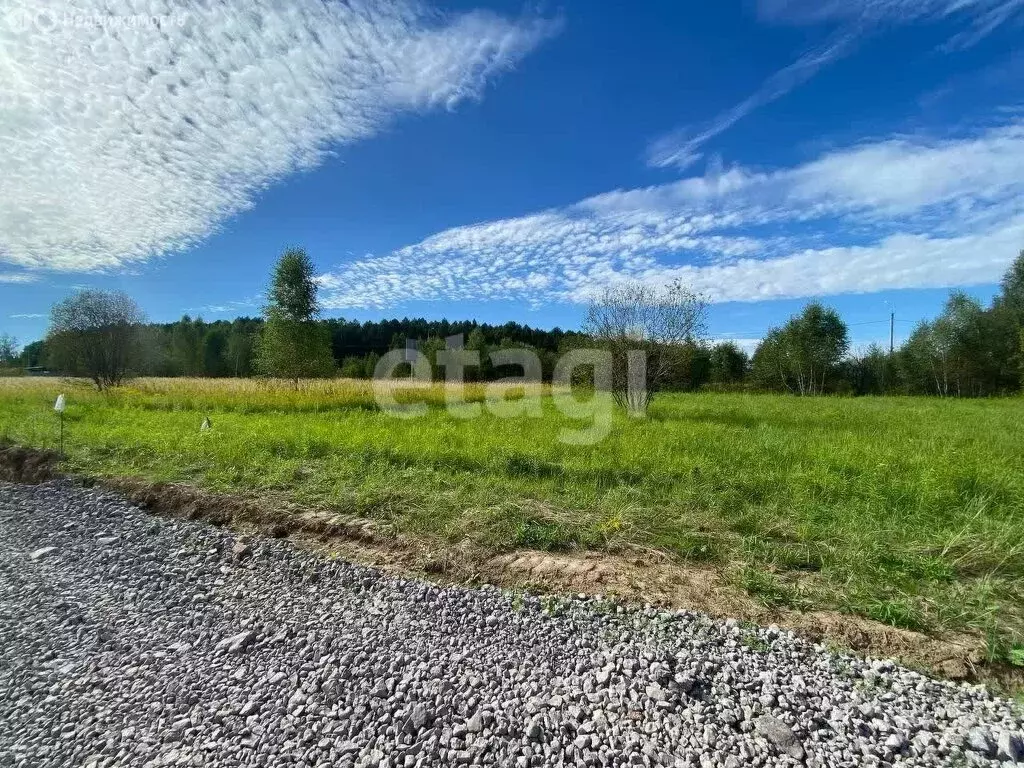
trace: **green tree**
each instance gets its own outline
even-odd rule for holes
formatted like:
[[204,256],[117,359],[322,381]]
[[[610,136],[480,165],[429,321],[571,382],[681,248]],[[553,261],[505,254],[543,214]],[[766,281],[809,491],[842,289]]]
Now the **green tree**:
[[784,328],[790,372],[796,381],[798,391],[802,394],[816,394],[824,391],[829,376],[836,368],[847,351],[849,346],[847,327],[835,311],[813,301],[804,310],[800,316],[790,321]]
[[937,324],[923,321],[917,325],[898,353],[898,364],[903,378],[911,393],[925,393],[943,396],[949,393],[950,383],[950,354],[949,339],[944,327]]
[[787,391],[791,389],[787,360],[785,352],[786,341],[783,330],[779,328],[770,328],[756,349],[751,362],[751,378],[760,388],[772,391]]
[[22,366],[26,368],[33,367],[42,366],[46,356],[45,343],[43,340],[38,340],[28,344],[22,349],[20,358]]
[[171,326],[150,324],[142,326],[139,331],[139,344],[141,348],[138,373],[144,376],[176,376],[181,374],[172,360],[171,339]]
[[227,358],[228,334],[222,323],[218,323],[208,327],[202,341],[203,370],[204,376],[221,377],[229,374],[230,370]]
[[340,369],[340,375],[345,378],[354,378],[358,379],[365,378],[366,365],[364,358],[353,356],[348,356],[343,359]]
[[794,391],[802,395],[822,394],[838,370],[841,362],[849,347],[847,327],[835,311],[814,301],[806,306],[800,315],[792,317],[782,328],[769,330],[755,354],[753,365],[754,378],[768,388]]
[[178,322],[174,324],[171,333],[171,357],[172,365],[179,375],[186,376],[197,376],[201,374],[203,367],[202,354],[203,322],[198,318],[194,320],[189,315],[184,315]]
[[900,350],[899,359],[912,391],[947,396],[978,396],[1015,388],[1014,356],[1016,335],[1012,326],[1006,327],[1007,317],[1003,308],[984,309],[976,299],[958,291],[951,293],[940,316],[933,321],[920,323]]
[[378,364],[381,356],[376,352],[371,352],[365,357],[364,368],[364,377],[368,379],[373,378],[377,364]]
[[1014,318],[1018,326],[1024,326],[1024,250],[1022,250],[1006,272],[1001,283],[1001,291],[994,304],[1005,308]]
[[992,315],[985,310],[979,301],[960,291],[954,291],[950,296],[938,321],[949,338],[952,384],[957,396],[975,396],[987,394],[995,389],[998,369],[994,359],[995,342],[992,325]]
[[0,335],[0,366],[11,366],[19,359],[18,342],[14,337],[5,333]]
[[230,332],[228,336],[226,352],[227,364],[231,374],[236,377],[248,377],[252,372],[252,367],[257,335],[249,326],[250,321],[237,319],[232,323]]
[[746,353],[732,341],[725,341],[717,344],[710,350],[710,382],[714,384],[734,385],[743,382],[746,375],[749,359]]
[[437,336],[432,336],[419,343],[419,351],[429,360],[434,380],[442,380],[443,376],[442,369],[438,364],[438,353],[445,351],[447,346],[445,339]]
[[883,395],[893,391],[897,384],[893,356],[879,344],[872,343],[866,351],[858,355],[851,355],[843,367],[843,378],[848,382],[853,393],[859,395]]
[[466,373],[468,381],[487,380],[494,377],[493,365],[489,359],[489,348],[482,328],[476,327],[469,334],[465,344],[466,351],[475,352],[480,356],[480,367],[468,367]]
[[1024,382],[1024,327],[1019,331],[1018,340],[1018,351],[1017,355],[1018,371],[1018,375],[1021,382]]
[[258,368],[264,373],[292,380],[297,388],[300,378],[329,376],[334,370],[334,360],[332,355],[330,329],[317,321],[320,313],[312,261],[304,250],[292,248],[285,251],[275,267],[264,313],[266,321],[259,339],[257,351]]
[[666,380],[666,388],[689,392],[695,392],[710,381],[711,373],[711,351],[705,344],[692,341],[683,341],[679,346],[677,360],[670,375]]
[[1000,368],[998,389],[1003,390],[1018,390],[1024,387],[1024,348],[1019,343],[1024,330],[1024,250],[1022,250],[1007,271],[1002,281],[1000,294],[995,298],[991,311],[992,321],[990,344],[994,347],[993,355]]

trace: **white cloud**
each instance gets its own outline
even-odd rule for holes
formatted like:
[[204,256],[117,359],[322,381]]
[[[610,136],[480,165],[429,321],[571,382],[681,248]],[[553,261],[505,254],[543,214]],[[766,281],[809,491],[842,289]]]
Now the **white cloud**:
[[12,314],[8,316],[12,319],[37,319],[49,317],[44,313],[20,313],[18,314]]
[[1024,11],[1024,0],[758,0],[758,15],[765,20],[785,23],[808,24],[854,21],[879,24],[907,23],[916,20],[955,17],[963,17],[976,34],[987,34],[1000,24],[1012,21]]
[[619,280],[634,279],[660,284],[678,277],[717,301],[750,301],[896,289],[993,283],[1024,244],[1024,120],[968,137],[942,140],[899,137],[829,153],[801,166],[770,171],[736,168],[647,188],[611,191],[574,204],[521,217],[452,228],[388,255],[357,258],[321,278],[327,307],[385,307],[412,300],[508,299],[538,305],[554,301],[584,302],[597,289]]
[[761,18],[767,21],[791,24],[837,24],[838,28],[820,45],[801,55],[791,64],[772,74],[750,95],[703,124],[679,128],[652,141],[647,150],[647,161],[652,166],[685,169],[703,157],[702,146],[728,129],[754,111],[782,97],[813,77],[823,68],[853,51],[861,39],[885,27],[953,17],[962,21],[964,29],[947,42],[946,48],[965,48],[973,45],[1000,26],[1024,23],[1024,0],[760,0],[757,7]]
[[[371,137],[403,113],[456,104],[481,95],[488,82],[557,30],[555,23],[539,19],[511,21],[491,13],[475,12],[449,18],[402,0],[353,0],[346,2],[252,0],[241,5],[220,0],[183,5],[173,0],[36,0],[7,0],[0,14],[0,174],[0,261],[31,269],[80,271],[114,269],[189,245],[211,233],[226,218],[250,206],[258,191],[289,173],[316,165],[331,148]],[[140,23],[136,14],[160,18],[161,24]]]
[[36,278],[35,276],[27,273],[4,273],[0,272],[0,284],[25,284],[35,282]]
[[[257,296],[247,298],[238,300],[233,300],[217,304],[206,305],[197,307],[187,307],[182,312],[189,313],[210,314],[214,315],[225,314],[237,314],[246,310],[251,310],[257,308],[261,302],[261,297]],[[254,314],[258,314],[257,310]]]
[[899,214],[926,206],[947,203],[970,206],[989,204],[1019,192],[1024,169],[1024,122],[990,131],[980,138],[939,142],[908,138],[898,138],[831,154],[799,170],[793,177],[797,194],[812,201],[824,195],[867,208],[876,208],[884,213]]
[[[868,246],[841,246],[819,249],[808,248],[774,260],[743,259],[734,263],[704,267],[685,266],[652,268],[631,276],[657,284],[678,278],[717,301],[751,301],[911,288],[936,288],[996,282],[1024,241],[1024,219],[1023,215],[993,230],[957,237],[937,238],[919,234],[897,233]],[[590,294],[589,286],[577,286],[571,298],[582,302]]]

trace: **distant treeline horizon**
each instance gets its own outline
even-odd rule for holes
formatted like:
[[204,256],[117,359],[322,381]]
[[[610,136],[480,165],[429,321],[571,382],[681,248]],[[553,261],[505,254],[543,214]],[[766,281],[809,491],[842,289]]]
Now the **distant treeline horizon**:
[[[329,318],[314,321],[329,330],[333,357],[341,375],[362,378],[371,376],[379,358],[392,349],[406,348],[411,341],[433,360],[435,349],[444,349],[444,339],[462,334],[467,348],[483,352],[490,348],[529,347],[540,353],[550,353],[552,360],[587,336],[579,331],[565,331],[557,327],[547,331],[512,321],[497,325],[470,320],[456,321],[409,318],[368,321]],[[141,331],[143,354],[136,376],[244,377],[258,375],[256,360],[256,340],[265,323],[264,318],[243,316],[230,320],[207,321],[187,314],[173,322],[143,324]],[[48,368],[51,362],[47,354],[47,341],[43,339],[28,344],[20,351],[19,362],[24,368]]]
[[[919,323],[906,341],[893,351],[876,344],[860,354],[850,352],[848,328],[837,312],[814,301],[783,325],[769,330],[751,356],[733,342],[694,338],[674,347],[672,370],[664,382],[664,389],[691,391],[700,389],[781,391],[805,394],[984,396],[1020,393],[1024,379],[1024,250],[1006,272],[999,292],[988,307],[961,291],[952,291],[939,317]],[[571,349],[600,343],[585,333],[557,328],[545,330],[514,322],[501,324],[409,318],[362,322],[340,318],[310,320],[305,334],[323,334],[329,341],[333,367],[327,359],[323,374],[370,379],[380,358],[392,349],[406,348],[410,340],[429,359],[438,378],[444,377],[435,360],[450,336],[462,335],[466,349],[480,353],[481,366],[467,369],[468,379],[482,382],[520,374],[519,369],[496,368],[487,361],[491,350],[528,346],[541,360],[544,380],[550,381],[558,358]],[[175,322],[142,324],[130,373],[139,376],[247,377],[261,374],[257,347],[266,319],[246,317],[208,322],[187,315]],[[50,369],[65,374],[50,338],[28,344],[19,354],[8,340],[9,352],[0,365]]]

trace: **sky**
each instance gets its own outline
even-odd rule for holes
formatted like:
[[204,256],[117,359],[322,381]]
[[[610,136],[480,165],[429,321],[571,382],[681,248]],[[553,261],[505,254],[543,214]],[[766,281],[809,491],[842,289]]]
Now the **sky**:
[[592,295],[631,279],[660,287],[677,278],[709,298],[709,335],[750,345],[815,298],[840,310],[857,345],[888,340],[890,313],[895,313],[897,343],[921,320],[936,315],[953,287],[988,301],[1024,239],[1024,0],[650,0],[571,0],[562,4],[456,0],[417,4],[395,0],[260,0],[182,4],[166,0],[7,0],[0,11],[0,328],[26,343],[45,334],[50,305],[83,286],[125,290],[154,321],[171,321],[186,313],[212,320],[259,314],[271,267],[285,247],[305,247],[317,266],[325,315],[362,320],[409,316],[578,328]]

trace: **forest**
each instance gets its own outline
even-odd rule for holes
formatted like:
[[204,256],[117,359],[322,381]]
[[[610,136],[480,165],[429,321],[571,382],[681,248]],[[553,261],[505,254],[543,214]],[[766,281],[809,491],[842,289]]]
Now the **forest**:
[[[907,340],[891,351],[878,343],[862,349],[851,346],[848,327],[835,311],[815,301],[783,325],[769,330],[751,356],[732,341],[707,339],[696,334],[676,346],[673,366],[662,388],[675,391],[765,391],[803,394],[981,396],[1009,394],[1021,391],[1024,341],[1024,250],[1007,271],[992,302],[987,306],[962,291],[952,291],[939,317],[918,323]],[[488,365],[486,353],[501,348],[530,347],[540,356],[545,380],[549,380],[559,355],[593,341],[585,332],[556,328],[545,330],[513,322],[501,324],[409,318],[362,322],[340,318],[316,319],[304,326],[329,339],[332,362],[316,374],[369,379],[380,357],[390,350],[414,345],[434,363],[447,338],[462,334],[466,349],[479,352],[483,362],[479,369],[467,371],[470,380],[486,381],[511,374]],[[176,322],[142,324],[132,375],[168,377],[248,377],[262,374],[256,349],[266,321],[259,316],[209,322],[186,315]],[[14,339],[0,335],[0,365],[9,373],[33,372],[72,373],[44,338],[18,349]]]

